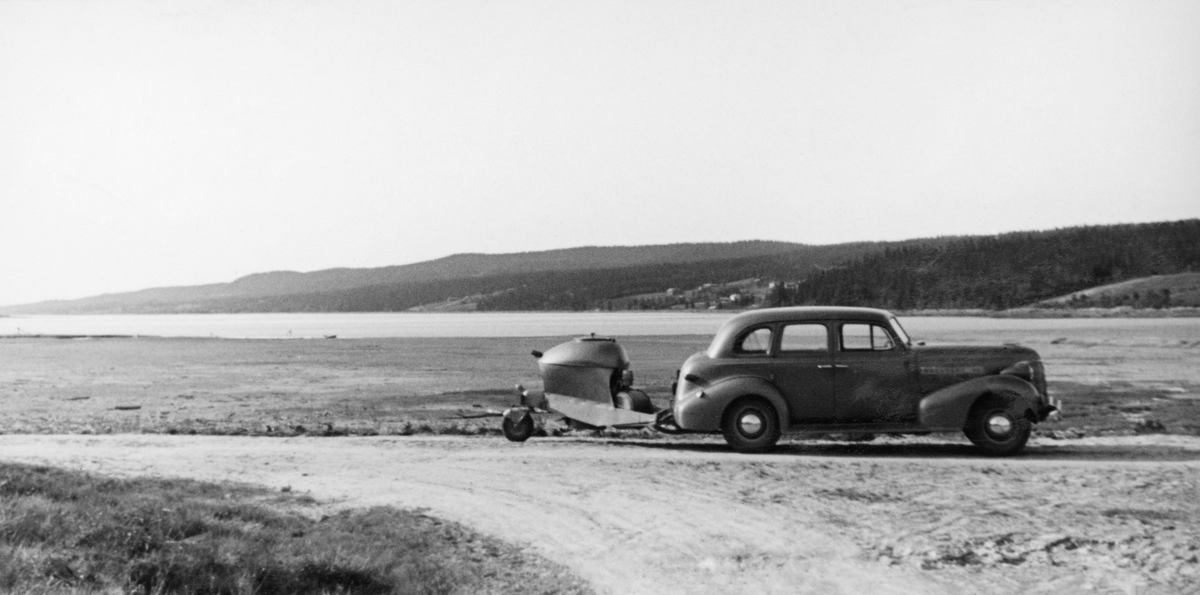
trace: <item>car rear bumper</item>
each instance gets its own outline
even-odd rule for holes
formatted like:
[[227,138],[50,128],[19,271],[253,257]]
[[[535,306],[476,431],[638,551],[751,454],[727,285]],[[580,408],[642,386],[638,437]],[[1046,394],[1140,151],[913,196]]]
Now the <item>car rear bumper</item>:
[[1063,407],[1061,399],[1049,397],[1045,399],[1046,403],[1038,413],[1039,421],[1044,421],[1048,419],[1055,420],[1060,418]]

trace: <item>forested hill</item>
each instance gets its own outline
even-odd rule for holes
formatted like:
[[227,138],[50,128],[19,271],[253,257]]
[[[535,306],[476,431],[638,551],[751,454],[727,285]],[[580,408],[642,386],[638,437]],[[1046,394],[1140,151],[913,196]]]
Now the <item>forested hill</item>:
[[1025,305],[1092,287],[1145,276],[1200,271],[1200,219],[1172,222],[1071,228],[1044,232],[1021,232],[995,236],[958,238],[940,245],[912,245],[889,248],[853,259],[843,267],[814,272],[791,290],[775,297],[775,303],[860,305],[892,309],[959,308],[1003,309]]
[[685,264],[706,261],[761,257],[805,250],[808,246],[794,243],[765,241],[742,241],[725,243],[690,243],[638,246],[590,246],[535,252],[500,254],[465,253],[413,264],[373,268],[340,268],[304,273],[287,271],[254,274],[238,279],[222,288],[225,295],[250,296],[273,296],[289,294],[337,291],[361,287],[391,285],[557,271],[571,271],[640,266],[654,264]]
[[820,246],[771,242],[749,242],[620,247],[593,247],[504,255],[463,254],[410,265],[369,269],[334,269],[308,273],[280,272],[251,275],[230,283],[167,288],[0,308],[6,314],[57,313],[337,312],[400,311],[421,307],[493,310],[559,310],[819,304],[860,305],[893,309],[980,308],[1000,309],[1026,305],[1092,287],[1149,275],[1200,271],[1200,219],[1175,222],[1087,227],[975,237],[948,237],[880,243],[854,243]]
[[591,246],[536,252],[493,254],[464,253],[412,264],[370,268],[337,268],[310,272],[278,271],[251,274],[228,283],[156,288],[77,299],[0,308],[4,312],[70,312],[273,311],[275,301],[299,307],[295,296],[337,294],[361,288],[436,286],[454,287],[455,280],[505,277],[530,273],[629,267],[651,264],[686,264],[711,260],[761,257],[807,249],[804,244],[764,241],[742,241],[726,243],[687,243],[664,245],[599,247]]
[[593,247],[498,255],[462,254],[410,265],[364,269],[332,269],[307,273],[275,272],[251,275],[228,283],[197,286],[158,288],[65,301],[54,301],[0,308],[0,312],[14,314],[47,313],[154,313],[399,311],[456,298],[470,298],[472,305],[486,299],[491,306],[512,309],[581,309],[614,297],[646,291],[661,291],[673,283],[698,284],[760,274],[804,275],[815,266],[831,265],[879,248],[878,244],[860,243],[820,246],[764,241],[747,241],[727,243],[695,243],[645,246]]

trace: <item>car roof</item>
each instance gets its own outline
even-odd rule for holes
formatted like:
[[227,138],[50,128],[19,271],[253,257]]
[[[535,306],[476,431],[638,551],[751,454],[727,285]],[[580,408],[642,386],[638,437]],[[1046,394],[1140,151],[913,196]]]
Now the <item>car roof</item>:
[[747,325],[797,320],[865,319],[884,320],[891,318],[892,314],[884,310],[871,308],[826,306],[800,306],[792,307],[770,308],[746,311],[728,320],[725,325],[734,325],[742,327]]
[[857,307],[811,306],[770,308],[746,311],[727,320],[720,326],[708,350],[710,357],[716,357],[732,349],[732,342],[737,334],[749,327],[782,322],[840,320],[864,320],[885,324],[892,314],[885,310]]

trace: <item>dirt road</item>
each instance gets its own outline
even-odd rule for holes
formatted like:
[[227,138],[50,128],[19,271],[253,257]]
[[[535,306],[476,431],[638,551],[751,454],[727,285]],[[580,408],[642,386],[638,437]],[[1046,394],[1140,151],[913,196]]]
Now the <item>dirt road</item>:
[[432,514],[468,524],[568,565],[603,593],[823,593],[1185,593],[1200,590],[1200,439],[1173,435],[1032,443],[1025,457],[1001,460],[981,459],[956,440],[912,439],[856,445],[792,441],[775,455],[734,455],[714,441],[614,441],[595,439],[536,439],[520,446],[495,438],[442,437],[310,438],[256,438],[146,435],[66,436],[0,435],[0,455],[5,461],[40,463],[124,476],[151,475],[248,482],[307,492],[340,506],[387,505],[428,508]]

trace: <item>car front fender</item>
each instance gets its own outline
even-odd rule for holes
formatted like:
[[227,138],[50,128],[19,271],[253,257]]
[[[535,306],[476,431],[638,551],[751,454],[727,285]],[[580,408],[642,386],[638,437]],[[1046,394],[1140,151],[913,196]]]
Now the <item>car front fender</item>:
[[764,378],[752,376],[737,376],[723,379],[717,382],[692,391],[676,399],[673,411],[675,421],[681,429],[698,432],[716,432],[721,430],[721,423],[725,411],[736,399],[747,396],[755,396],[765,399],[774,407],[779,417],[780,430],[786,432],[790,416],[786,401],[780,391],[769,381]]
[[1011,397],[1007,405],[1008,412],[1015,416],[1024,417],[1027,410],[1036,411],[1039,397],[1037,389],[1029,382],[1013,375],[1003,374],[970,379],[938,390],[922,398],[919,405],[919,419],[922,426],[934,431],[960,431],[964,426],[971,408],[979,397],[985,394],[992,394]]

